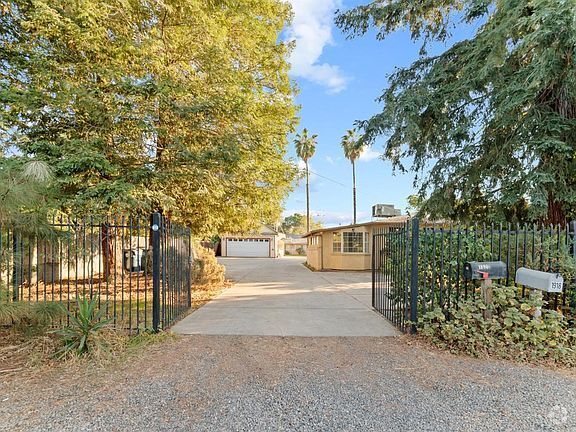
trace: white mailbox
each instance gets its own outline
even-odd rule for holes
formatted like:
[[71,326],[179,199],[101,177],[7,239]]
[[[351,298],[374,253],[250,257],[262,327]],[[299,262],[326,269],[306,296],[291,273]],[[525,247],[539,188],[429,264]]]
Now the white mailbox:
[[516,283],[534,289],[550,293],[562,293],[563,289],[563,277],[557,273],[550,273],[528,269],[521,266],[516,273]]

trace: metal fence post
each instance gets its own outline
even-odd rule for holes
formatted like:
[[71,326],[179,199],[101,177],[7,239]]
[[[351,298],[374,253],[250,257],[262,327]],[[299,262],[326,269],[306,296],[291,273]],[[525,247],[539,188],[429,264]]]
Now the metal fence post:
[[191,233],[190,229],[187,229],[188,243],[188,260],[187,283],[188,308],[192,308],[192,297],[191,293],[192,289],[192,275],[194,258],[193,253]]
[[419,219],[415,217],[412,221],[411,252],[411,278],[410,282],[411,296],[410,309],[411,333],[416,333],[416,324],[418,317],[418,296],[419,292],[418,287],[418,269],[419,239]]
[[152,327],[154,332],[159,331],[160,319],[160,298],[161,294],[160,289],[161,265],[161,253],[160,236],[162,224],[162,217],[160,213],[152,213],[150,220],[150,235],[152,251],[152,268],[153,288],[152,311]]
[[[572,237],[572,243],[570,247],[571,250],[568,252],[571,252],[574,259],[575,261],[576,259],[576,220],[572,221],[571,221],[568,228],[569,234],[571,233]],[[573,283],[576,283],[576,276],[575,274],[573,281]]]
[[376,259],[375,255],[376,253],[376,249],[375,245],[378,232],[377,230],[374,230],[372,237],[372,254],[371,258],[372,274],[372,286],[371,295],[372,307],[375,308],[375,285],[376,277],[375,279],[376,267]]
[[21,282],[19,278],[21,271],[21,263],[19,258],[18,237],[16,230],[13,230],[12,258],[13,262],[12,276],[13,294],[13,301],[18,301],[20,297],[19,294],[19,286]]
[[576,259],[576,220],[570,223],[571,226],[569,230],[571,231],[572,237],[572,253],[574,258]]

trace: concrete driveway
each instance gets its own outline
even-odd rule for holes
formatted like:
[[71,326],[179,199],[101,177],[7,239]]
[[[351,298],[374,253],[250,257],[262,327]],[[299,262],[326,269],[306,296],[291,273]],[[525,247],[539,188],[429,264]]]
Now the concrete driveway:
[[176,333],[183,334],[254,335],[269,336],[391,336],[399,334],[393,325],[371,309],[371,274],[364,272],[313,272],[304,267],[304,258],[288,257],[280,259],[225,258],[220,261],[227,268],[227,277],[237,283],[213,300],[175,325],[172,330]]

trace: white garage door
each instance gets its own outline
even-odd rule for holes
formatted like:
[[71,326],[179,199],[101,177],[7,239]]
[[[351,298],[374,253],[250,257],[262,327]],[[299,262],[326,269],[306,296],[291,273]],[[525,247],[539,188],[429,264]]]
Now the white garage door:
[[253,239],[245,238],[243,239],[227,239],[227,256],[232,257],[270,257],[270,239]]

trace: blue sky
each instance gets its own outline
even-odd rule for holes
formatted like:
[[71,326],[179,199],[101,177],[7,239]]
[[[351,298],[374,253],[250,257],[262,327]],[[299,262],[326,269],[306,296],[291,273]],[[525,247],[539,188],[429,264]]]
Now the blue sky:
[[[291,28],[287,30],[287,37],[296,40],[296,47],[291,58],[292,69],[291,74],[300,89],[297,101],[301,106],[299,131],[304,127],[319,135],[316,155],[310,161],[311,171],[318,174],[311,177],[311,211],[313,216],[322,220],[326,226],[345,224],[352,222],[352,175],[350,162],[343,157],[340,141],[346,130],[352,128],[355,120],[368,118],[383,108],[374,101],[387,86],[387,75],[393,72],[395,67],[405,67],[417,59],[420,43],[413,43],[407,31],[400,31],[381,41],[376,40],[373,33],[363,37],[347,40],[340,30],[333,24],[334,10],[347,9],[369,1],[347,0],[289,0],[294,9],[294,20]],[[412,174],[393,174],[391,164],[378,158],[386,141],[382,139],[366,151],[357,164],[358,218],[360,222],[370,220],[372,204],[380,203],[393,204],[404,213],[407,205],[406,198],[414,192]],[[305,213],[305,187],[302,181],[285,203],[285,215],[296,212]],[[289,156],[296,160],[294,146],[290,145]],[[461,39],[467,31],[460,31],[455,38]]]

